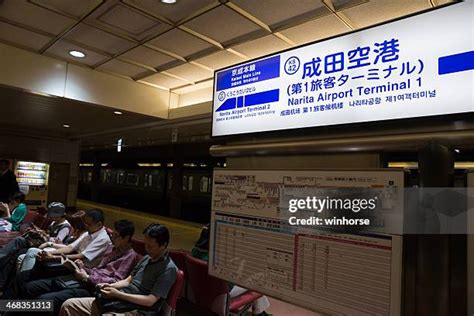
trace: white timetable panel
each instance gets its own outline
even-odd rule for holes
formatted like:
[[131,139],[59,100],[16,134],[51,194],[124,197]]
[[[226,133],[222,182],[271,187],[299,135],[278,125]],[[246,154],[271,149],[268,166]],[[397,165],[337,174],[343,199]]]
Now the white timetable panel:
[[334,187],[337,181],[339,187],[377,187],[386,186],[396,187],[398,200],[402,194],[404,173],[400,171],[265,171],[215,170],[214,175],[211,238],[210,274],[237,284],[321,313],[344,315],[399,315],[401,290],[401,236],[366,233],[356,235],[336,233],[320,228],[291,226],[282,218],[284,195],[290,193],[300,196],[314,193],[314,187]]

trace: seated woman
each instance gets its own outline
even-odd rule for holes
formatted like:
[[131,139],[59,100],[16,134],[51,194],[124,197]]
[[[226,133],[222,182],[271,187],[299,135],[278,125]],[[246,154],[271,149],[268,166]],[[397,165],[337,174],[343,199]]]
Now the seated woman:
[[25,203],[24,204],[25,197],[24,193],[18,192],[13,194],[9,207],[4,204],[3,203],[2,208],[6,208],[6,214],[12,214],[4,219],[0,220],[0,232],[19,231],[21,224],[27,213],[27,207]]
[[[201,232],[200,237],[192,250],[192,256],[205,261],[209,261],[209,251],[210,231],[209,224],[204,226]],[[260,298],[253,302],[252,307],[252,311],[253,315],[264,316],[270,316],[271,314],[266,313],[266,311],[270,305],[268,298],[265,296],[260,297]],[[248,291],[247,289],[237,286],[238,285],[229,284],[230,289],[229,294],[230,298],[234,298],[239,296]]]

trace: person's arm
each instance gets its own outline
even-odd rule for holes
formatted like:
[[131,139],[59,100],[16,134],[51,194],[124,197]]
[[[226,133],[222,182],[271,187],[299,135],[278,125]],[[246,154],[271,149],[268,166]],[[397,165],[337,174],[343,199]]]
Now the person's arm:
[[151,307],[161,298],[152,294],[147,295],[131,294],[125,293],[120,291],[115,288],[110,287],[106,287],[101,290],[105,298],[110,298],[108,299],[115,298],[121,300],[127,301],[132,303],[148,307]]
[[123,288],[129,285],[132,281],[132,277],[131,275],[124,279],[111,284],[107,284],[101,283],[96,285],[100,288],[107,287],[111,287],[117,289]]
[[27,209],[25,205],[23,204],[19,206],[18,206],[11,215],[11,216],[9,219],[9,221],[13,224],[20,224],[23,220],[26,215],[27,211]]
[[63,254],[67,255],[72,253],[74,250],[72,246],[70,245],[57,249],[47,252],[50,253],[52,255],[58,255]]
[[[79,254],[70,254],[66,255],[67,258],[73,261],[78,259],[83,260],[85,259],[84,255],[81,253],[77,253]],[[65,248],[60,248],[63,249]],[[59,248],[58,250],[60,250]]]

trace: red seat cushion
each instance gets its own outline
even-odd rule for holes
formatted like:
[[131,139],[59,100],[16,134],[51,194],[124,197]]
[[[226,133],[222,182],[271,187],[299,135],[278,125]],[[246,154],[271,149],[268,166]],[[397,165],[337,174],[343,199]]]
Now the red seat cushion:
[[261,293],[253,292],[249,291],[247,292],[246,292],[241,295],[231,299],[230,301],[229,308],[230,311],[236,311],[250,303],[258,299],[263,296]]

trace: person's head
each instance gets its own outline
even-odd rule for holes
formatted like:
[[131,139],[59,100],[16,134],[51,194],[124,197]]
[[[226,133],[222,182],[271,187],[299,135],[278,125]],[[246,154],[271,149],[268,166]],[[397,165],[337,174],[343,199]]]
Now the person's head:
[[4,159],[0,159],[0,172],[4,172],[5,170],[9,169],[10,163],[8,160]]
[[128,220],[122,219],[124,220],[119,220],[114,223],[114,230],[111,235],[111,239],[114,246],[118,248],[124,248],[130,244],[132,238],[135,231],[135,228],[134,223]]
[[210,232],[209,223],[202,228],[199,239],[196,241],[195,246],[196,247],[201,250],[205,251],[209,251],[209,246]]
[[17,192],[13,194],[11,198],[11,205],[14,207],[18,206],[19,204],[24,202],[25,200],[25,195],[21,192]]
[[147,227],[146,227],[143,233],[144,235],[144,240],[145,250],[148,255],[153,258],[157,258],[162,255],[168,246],[170,237],[168,229],[164,226],[159,224],[151,224]]
[[53,220],[53,221],[57,221],[63,218],[65,218],[65,214],[66,208],[64,204],[59,202],[53,202],[48,205],[47,216]]
[[77,236],[83,233],[86,229],[84,222],[84,218],[86,213],[81,210],[69,216],[68,220],[74,230],[74,235]]
[[87,210],[84,219],[84,223],[87,231],[91,234],[96,232],[102,228],[104,224],[104,216],[102,210],[95,208]]

